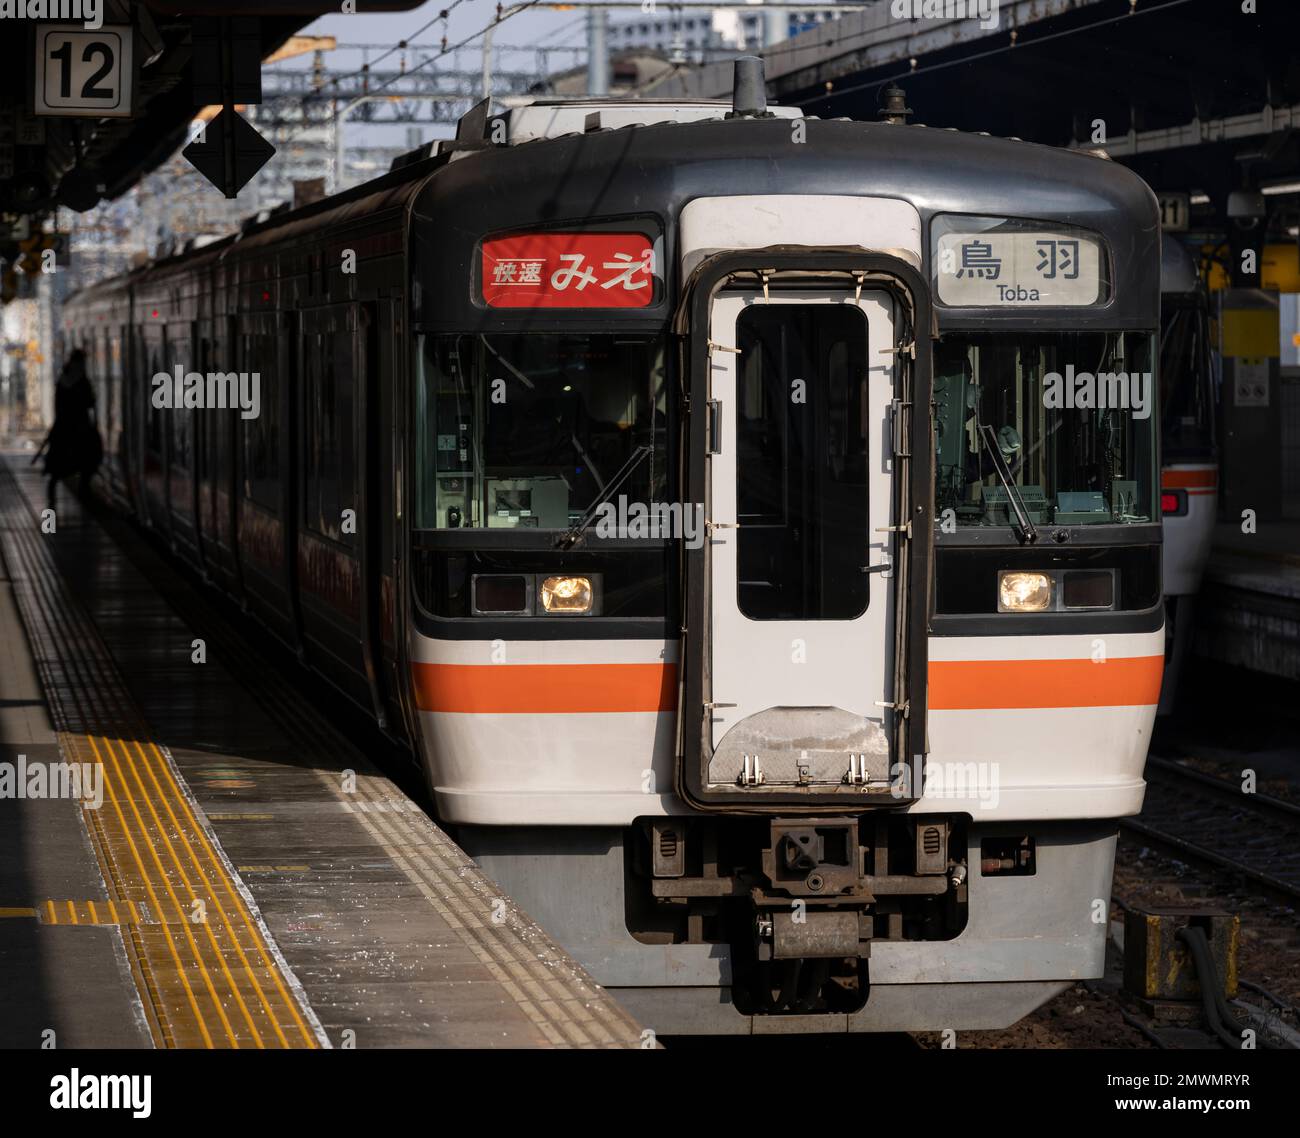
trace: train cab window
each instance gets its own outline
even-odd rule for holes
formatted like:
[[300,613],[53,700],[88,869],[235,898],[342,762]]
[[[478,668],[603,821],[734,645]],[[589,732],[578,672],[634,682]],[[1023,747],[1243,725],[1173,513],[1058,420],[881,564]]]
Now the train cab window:
[[1066,526],[1149,523],[1155,520],[1157,399],[1153,334],[1146,332],[1004,332],[946,333],[935,351],[934,376],[937,522],[941,525],[1007,527],[1015,517],[1015,495],[1033,523]]
[[[752,620],[854,619],[868,604],[870,577],[860,570],[868,562],[871,527],[868,515],[867,328],[865,313],[854,305],[781,305],[748,307],[738,319],[737,434],[738,606]],[[808,382],[807,399],[792,399],[791,391],[801,378]]]
[[[428,529],[495,528],[562,530],[576,523],[622,473],[618,490],[630,503],[662,501],[666,479],[665,453],[666,411],[663,344],[659,338],[605,333],[566,333],[421,337],[418,399],[416,527]],[[640,446],[649,450],[637,459]]]

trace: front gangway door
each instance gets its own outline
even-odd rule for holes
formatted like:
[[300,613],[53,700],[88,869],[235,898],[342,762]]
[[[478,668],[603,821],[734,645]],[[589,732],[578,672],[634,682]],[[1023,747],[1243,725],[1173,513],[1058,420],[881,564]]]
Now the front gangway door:
[[706,780],[711,787],[812,793],[879,791],[889,786],[895,693],[896,463],[895,321],[893,299],[885,292],[833,290],[723,291],[713,301],[710,323],[708,480],[709,599],[707,732],[711,748]]

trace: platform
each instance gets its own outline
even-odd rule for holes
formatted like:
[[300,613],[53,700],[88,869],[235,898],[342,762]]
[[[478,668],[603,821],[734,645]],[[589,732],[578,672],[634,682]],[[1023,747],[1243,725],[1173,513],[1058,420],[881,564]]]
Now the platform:
[[1300,520],[1260,522],[1255,533],[1242,533],[1240,523],[1232,522],[1216,526],[1213,548],[1197,603],[1197,653],[1213,660],[1292,680],[1300,679]]
[[[8,454],[0,468],[0,764],[0,899],[0,969],[12,979],[0,996],[0,1047],[642,1047],[641,1027],[483,873],[393,780],[380,773],[283,673],[285,663],[264,659],[219,608],[126,522],[99,506],[84,511],[66,491],[59,499],[53,533],[42,532],[43,486],[21,454]],[[204,640],[206,661],[194,662],[194,640]]]

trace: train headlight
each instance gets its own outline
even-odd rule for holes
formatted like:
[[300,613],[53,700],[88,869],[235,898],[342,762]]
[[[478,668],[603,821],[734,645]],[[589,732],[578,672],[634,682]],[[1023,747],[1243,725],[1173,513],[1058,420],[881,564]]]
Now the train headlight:
[[593,611],[595,592],[591,578],[584,576],[549,576],[542,579],[539,593],[544,611],[549,614],[580,615],[589,614]]
[[1003,571],[999,573],[998,612],[1036,612],[1047,611],[1052,607],[1054,584],[1052,576],[1043,572]]

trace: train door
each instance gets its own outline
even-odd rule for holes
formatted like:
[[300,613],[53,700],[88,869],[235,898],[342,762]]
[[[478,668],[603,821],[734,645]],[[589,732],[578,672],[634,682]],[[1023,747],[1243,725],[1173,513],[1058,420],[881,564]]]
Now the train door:
[[397,520],[398,516],[394,471],[398,347],[400,343],[400,305],[388,297],[362,307],[365,424],[361,439],[363,482],[363,597],[368,676],[372,685],[377,720],[385,729],[403,722],[394,697],[398,689],[397,646],[399,639],[395,607]]
[[233,508],[235,569],[244,601],[278,635],[292,645],[299,645],[299,627],[293,589],[293,518],[294,484],[290,395],[293,385],[285,381],[293,362],[290,317],[266,313],[245,313],[238,317],[234,330],[239,371],[260,376],[260,413],[248,420],[233,412],[229,419],[238,453],[238,479],[232,483],[236,500]]
[[113,459],[121,473],[123,491],[137,519],[144,514],[143,500],[140,496],[140,473],[138,464],[140,443],[144,428],[144,407],[142,392],[153,389],[139,379],[144,365],[136,338],[135,325],[128,323],[120,325],[122,351],[120,371],[117,376],[118,412],[118,432],[113,444]]
[[365,426],[366,359],[361,349],[361,311],[358,305],[342,304],[300,311],[297,419],[299,481],[296,538],[296,585],[304,650],[309,662],[363,707],[371,708],[375,695],[368,671],[367,607],[364,601],[364,543],[370,524],[363,515],[360,436]]
[[129,500],[122,444],[126,428],[123,419],[125,409],[124,388],[125,384],[129,329],[114,325],[110,332],[109,347],[110,391],[105,425],[102,431],[104,450],[104,468],[114,497],[120,502]]
[[[284,585],[288,598],[286,613],[290,631],[290,639],[300,658],[304,658],[304,621],[302,599],[302,575],[298,557],[300,520],[298,505],[301,493],[301,462],[305,441],[302,437],[303,424],[298,388],[304,380],[305,354],[303,347],[306,317],[302,311],[284,311],[278,319],[279,339],[276,356],[278,376],[289,378],[275,382],[273,398],[279,409],[277,421],[281,424],[279,435],[285,466],[281,487],[281,505],[283,528],[280,540],[283,561]],[[264,374],[264,405],[267,399]]]
[[[107,328],[99,328],[92,332],[91,375],[95,393],[94,419],[101,443],[104,443],[111,426],[112,391],[111,368],[111,331]],[[101,465],[98,474],[105,486],[108,482],[108,470],[101,460]]]
[[165,365],[169,356],[163,327],[155,322],[147,325],[142,330],[140,341],[143,351],[144,381],[141,385],[144,420],[142,467],[142,491],[146,507],[145,522],[169,537],[171,530],[167,503],[168,483],[167,474],[168,412],[154,404],[152,377],[169,370]]
[[[237,552],[238,508],[242,475],[240,438],[238,424],[241,420],[238,412],[232,410],[219,420],[216,437],[217,476],[214,490],[215,530],[223,550],[228,573],[228,588],[238,597],[242,597],[243,585]],[[236,317],[227,315],[224,319],[223,353],[225,358],[235,362],[242,358]]]
[[889,779],[896,672],[894,538],[896,511],[894,304],[889,294],[850,288],[720,292],[712,304],[709,337],[709,433],[705,513],[709,547],[708,696],[705,734],[712,746],[706,781],[711,785],[819,792],[887,786]]
[[123,341],[127,355],[124,366],[124,444],[122,449],[129,500],[137,518],[143,521],[148,517],[144,464],[148,426],[148,409],[152,390],[147,371],[148,357],[142,330],[133,322],[123,328]]
[[[205,549],[205,527],[212,474],[208,435],[214,410],[206,407],[197,414],[190,413],[191,472],[189,509],[193,519],[194,560],[206,580],[209,576],[209,555]],[[212,370],[213,354],[208,323],[202,319],[191,322],[192,352],[196,371],[205,376]],[[211,542],[211,528],[206,531]]]
[[370,706],[380,727],[388,726],[383,695],[383,622],[381,613],[380,586],[383,575],[383,530],[386,526],[383,498],[384,465],[381,456],[387,449],[382,440],[382,383],[378,369],[377,347],[380,333],[376,327],[377,311],[384,311],[381,305],[369,301],[357,309],[356,348],[356,411],[360,429],[356,436],[357,502],[357,529],[361,582],[360,614],[361,632],[361,663],[370,692]]

